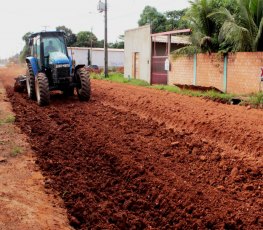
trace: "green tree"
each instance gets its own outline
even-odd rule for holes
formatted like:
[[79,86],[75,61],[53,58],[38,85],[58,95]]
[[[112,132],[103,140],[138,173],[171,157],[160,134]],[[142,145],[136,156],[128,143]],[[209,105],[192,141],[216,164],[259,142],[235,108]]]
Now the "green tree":
[[109,48],[113,48],[122,49],[124,48],[124,35],[121,35],[117,38],[120,40],[118,40],[114,43],[110,43],[109,46]]
[[70,29],[65,26],[58,26],[57,28],[56,26],[56,31],[64,31],[66,36],[67,47],[68,46],[74,46],[74,44],[75,44],[77,40],[77,36],[73,33],[71,29]]
[[186,14],[186,18],[189,20],[191,28],[193,32],[191,38],[193,45],[196,46],[197,50],[200,50],[204,52],[210,52],[217,51],[219,46],[217,37],[218,33],[218,28],[216,24],[212,19],[207,16],[214,11],[214,2],[216,1],[208,0],[197,0],[195,1],[190,1],[191,6],[187,13]]
[[224,7],[229,9],[233,14],[236,10],[237,6],[236,0],[197,0],[193,1],[190,1],[191,6],[187,11],[184,17],[185,20],[189,21],[189,25],[192,31],[191,38],[192,45],[180,49],[175,52],[177,54],[193,54],[197,52],[218,52],[220,48],[219,34],[220,30],[220,25],[219,21],[213,19],[210,15],[217,9]]
[[184,16],[187,10],[188,9],[182,9],[184,10],[180,10],[168,11],[164,13],[164,14],[166,18],[166,31],[169,31],[177,29],[182,29],[189,28],[189,26],[190,26],[188,21],[184,19]]
[[27,32],[22,38],[25,43],[25,44],[22,51],[21,52],[19,56],[19,60],[21,63],[25,62],[26,57],[30,55],[29,39],[31,34],[32,34],[31,32]]
[[77,34],[77,40],[75,44],[75,46],[80,47],[91,47],[91,44],[93,47],[97,47],[97,45],[98,39],[97,38],[92,32],[88,31],[82,31]]
[[104,48],[104,39],[100,40],[98,40],[95,45],[97,46],[93,46],[99,48]]
[[234,51],[263,51],[263,0],[237,0],[237,5],[236,12],[232,12],[226,7],[222,7],[219,9],[217,9],[212,13],[208,16],[221,26],[218,37],[220,44],[220,49],[225,52]]
[[138,22],[138,25],[141,26],[148,24],[150,24],[152,28],[152,32],[154,33],[166,31],[166,22],[167,20],[163,13],[158,12],[156,8],[150,6],[146,6],[143,11]]

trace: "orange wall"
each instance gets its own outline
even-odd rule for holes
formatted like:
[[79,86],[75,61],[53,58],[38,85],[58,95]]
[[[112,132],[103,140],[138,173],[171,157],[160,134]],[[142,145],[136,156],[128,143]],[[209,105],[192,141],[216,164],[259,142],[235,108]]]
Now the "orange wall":
[[[259,86],[260,84],[259,77],[261,72],[260,69],[263,65],[263,52],[249,52],[251,53],[243,52],[239,52],[241,53],[228,54],[227,75],[227,93],[244,94],[248,94],[254,92],[258,92],[260,88]],[[217,88],[222,91],[224,91],[224,58],[218,54],[197,54],[196,79],[196,85],[203,86],[212,86]],[[169,71],[168,82],[170,85],[177,84],[185,84],[189,85],[194,83],[194,57],[181,57],[174,60],[171,56],[171,71]],[[263,91],[263,83],[261,83],[262,89]]]
[[181,57],[173,61],[172,56],[171,59],[171,68],[168,75],[168,83],[169,85],[173,85],[174,83],[179,84],[189,84],[189,85],[193,84],[194,64],[194,59],[191,57]]
[[213,86],[222,91],[224,90],[224,83],[223,85],[224,77],[224,61],[222,56],[217,54],[210,54],[212,55],[206,54],[200,54],[198,55],[197,56],[197,82],[196,80],[197,85],[204,86],[208,87]]
[[[259,91],[259,77],[261,73],[260,68],[261,67],[263,67],[263,52],[256,52],[252,53],[241,53],[231,54],[229,55],[228,64],[228,82],[227,91],[234,93],[238,93],[240,92],[246,94],[246,93],[257,92]],[[263,82],[262,84],[262,91],[263,89]]]

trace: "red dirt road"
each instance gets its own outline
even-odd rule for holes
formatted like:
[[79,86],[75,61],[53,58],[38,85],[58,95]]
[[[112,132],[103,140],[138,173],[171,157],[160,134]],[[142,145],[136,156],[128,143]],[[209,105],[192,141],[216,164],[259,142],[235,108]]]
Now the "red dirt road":
[[36,102],[28,100],[26,95],[14,93],[9,88],[9,94],[14,110],[17,115],[17,124],[30,138],[30,144],[37,154],[38,162],[46,178],[46,185],[58,191],[63,199],[68,210],[68,215],[72,225],[77,229],[263,229],[263,111],[236,106],[225,105],[197,98],[193,98],[144,88],[93,80],[92,85],[92,100],[88,103],[78,102],[77,97],[65,99],[60,95],[53,95],[51,105],[43,108],[37,106]]

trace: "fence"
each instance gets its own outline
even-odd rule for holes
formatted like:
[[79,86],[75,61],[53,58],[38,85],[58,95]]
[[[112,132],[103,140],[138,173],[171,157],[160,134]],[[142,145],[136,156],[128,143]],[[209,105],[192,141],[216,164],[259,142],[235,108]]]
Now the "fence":
[[229,54],[226,57],[218,54],[198,54],[191,57],[181,57],[174,59],[170,56],[171,64],[171,69],[168,75],[168,85],[178,84],[195,85],[199,86],[214,87],[225,92],[239,94],[246,94],[258,92],[262,89],[263,91],[263,82],[260,81],[261,69],[263,66],[263,52],[241,52],[237,53]]

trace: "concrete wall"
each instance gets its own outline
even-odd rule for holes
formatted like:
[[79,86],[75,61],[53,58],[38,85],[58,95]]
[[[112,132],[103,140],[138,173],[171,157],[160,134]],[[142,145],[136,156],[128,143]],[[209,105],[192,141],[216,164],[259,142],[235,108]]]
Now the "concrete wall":
[[140,76],[136,78],[139,79],[144,80],[150,83],[151,76],[151,31],[150,24],[146,26],[140,27],[135,29],[126,31],[125,34],[125,46],[124,57],[125,55],[124,73],[125,77],[133,77],[133,63],[134,53],[139,53],[140,58],[139,59],[140,64],[139,62]]
[[[227,59],[217,54],[198,54],[196,60],[196,65],[195,67],[194,57],[181,57],[176,59],[170,58],[171,62],[171,71],[169,71],[168,80],[168,84],[172,85],[175,84],[182,84],[204,86],[210,87],[210,86],[218,88],[219,90],[237,94],[247,94],[260,91],[260,81],[261,67],[263,67],[263,52],[253,52],[255,53],[239,52],[241,53],[229,54]],[[263,91],[263,83],[261,83],[262,89]]]
[[[76,64],[83,64],[88,65],[88,55],[90,55],[90,59],[92,64],[97,65],[100,67],[104,67],[104,49],[102,48],[92,48],[72,47],[68,47],[68,53],[71,58],[73,55],[73,60],[75,60]],[[123,67],[124,65],[124,50],[122,49],[108,49],[108,63],[109,67]]]

